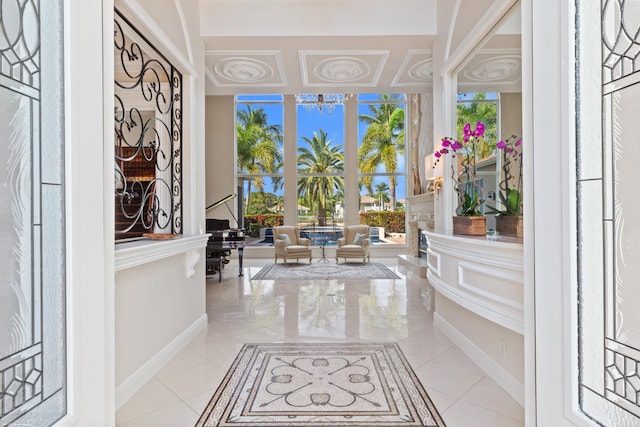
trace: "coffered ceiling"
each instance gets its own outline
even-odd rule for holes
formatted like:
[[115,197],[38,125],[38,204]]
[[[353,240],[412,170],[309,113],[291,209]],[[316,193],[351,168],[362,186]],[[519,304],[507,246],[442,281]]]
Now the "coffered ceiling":
[[[269,0],[201,0],[201,29],[206,51],[207,94],[230,95],[240,93],[310,93],[423,92],[430,89],[433,80],[432,47],[436,34],[436,0]],[[499,34],[471,59],[459,74],[459,86],[468,90],[486,83],[489,90],[519,90],[520,60],[520,37],[512,34]]]
[[[207,39],[206,64],[210,94],[230,94],[251,91],[255,93],[276,92],[282,93],[319,92],[342,92],[409,91],[423,90],[432,83],[431,50],[432,36],[354,36],[348,37],[326,36],[321,37],[267,37],[253,38],[231,37]],[[215,49],[210,46],[224,46],[224,49]]]

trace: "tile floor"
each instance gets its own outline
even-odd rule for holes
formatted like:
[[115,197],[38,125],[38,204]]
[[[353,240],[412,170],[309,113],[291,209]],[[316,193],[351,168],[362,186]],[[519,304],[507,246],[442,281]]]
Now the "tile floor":
[[282,281],[250,281],[263,265],[273,261],[265,260],[245,260],[244,278],[236,277],[237,265],[233,260],[225,269],[221,284],[216,276],[207,281],[207,300],[208,328],[197,337],[116,413],[116,424],[122,427],[162,427],[193,426],[244,343],[249,342],[330,342],[397,341],[449,427],[501,427],[524,426],[524,410],[432,324],[432,313],[427,309],[430,294],[418,285],[406,281],[402,270],[395,259],[377,259],[399,274],[401,280],[318,281],[304,282]]

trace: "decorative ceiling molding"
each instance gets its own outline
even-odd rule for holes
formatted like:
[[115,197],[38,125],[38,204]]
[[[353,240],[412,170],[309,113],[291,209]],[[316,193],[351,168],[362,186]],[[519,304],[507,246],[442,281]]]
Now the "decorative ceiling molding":
[[432,59],[426,59],[412,66],[408,73],[414,80],[427,82],[428,81],[432,81],[433,77],[433,66]]
[[205,65],[209,73],[207,75],[214,85],[223,87],[228,86],[265,87],[282,86],[286,83],[279,51],[207,51],[205,61]]
[[334,58],[330,58],[320,61],[313,71],[315,77],[329,83],[348,83],[356,81],[367,76],[371,73],[371,68],[366,62],[358,58],[350,57],[338,57]]
[[433,80],[433,60],[431,50],[422,49],[418,50],[413,49],[408,51],[392,82],[392,86],[396,86],[400,87],[407,86],[414,86],[417,84],[431,85]]
[[319,51],[298,51],[300,66],[301,80],[304,87],[320,87],[329,85],[337,87],[347,86],[352,87],[372,87],[376,86],[389,55],[389,51],[385,50],[329,51],[323,50]]
[[476,64],[469,65],[463,72],[463,76],[467,79],[476,82],[490,82],[510,80],[514,80],[519,78],[521,74],[521,60],[520,56],[501,56],[484,60]]
[[258,60],[246,57],[231,57],[229,58],[224,58],[215,65],[214,72],[220,77],[239,83],[260,83],[266,81],[274,75],[274,70],[267,64]]

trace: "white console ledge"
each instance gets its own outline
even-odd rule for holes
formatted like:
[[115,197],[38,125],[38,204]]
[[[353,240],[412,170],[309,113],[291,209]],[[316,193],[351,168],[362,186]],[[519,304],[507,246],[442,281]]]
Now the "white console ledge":
[[[188,252],[194,250],[205,248],[210,234],[200,234],[202,235],[182,236],[172,240],[153,241],[144,239],[115,245],[115,263],[114,268],[116,272],[173,256]],[[190,256],[186,263],[194,264],[194,257]],[[192,269],[194,265],[188,265],[187,270]]]
[[428,241],[427,260],[429,281],[439,293],[463,307],[497,324],[521,334],[524,334],[524,294],[523,249],[522,240],[508,237],[500,237],[496,239],[456,235],[451,233],[424,231]]

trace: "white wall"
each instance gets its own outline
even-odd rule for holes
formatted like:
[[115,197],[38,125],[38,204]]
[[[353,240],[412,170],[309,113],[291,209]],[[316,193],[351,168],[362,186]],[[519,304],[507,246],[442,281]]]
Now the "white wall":
[[[206,128],[205,165],[206,206],[230,194],[236,194],[235,165],[235,105],[233,96],[207,96],[205,103]],[[207,213],[208,218],[228,219],[233,225],[233,218],[225,206],[221,206]],[[229,207],[233,210],[237,199],[228,202]]]
[[513,135],[522,136],[522,93],[500,93],[500,131],[503,139],[508,137],[513,134]]
[[[116,365],[115,384],[119,386],[158,354],[175,339],[200,320],[205,312],[205,298],[203,282],[201,274],[186,279],[185,254],[172,257],[149,263],[139,267],[126,269],[117,274],[115,295],[116,315],[115,323],[116,333],[116,343],[115,347]],[[204,264],[200,262],[200,270]]]
[[[204,246],[206,239],[194,240],[193,246],[185,245],[181,238],[174,241],[161,242],[165,250],[156,251],[157,257],[150,257],[151,248],[158,248],[158,242],[121,243],[114,247],[118,272],[115,276],[115,403],[116,409],[167,362],[170,356],[180,350],[197,329],[206,326],[205,299],[205,267]],[[183,186],[183,238],[204,233],[204,48],[199,38],[199,0],[158,0],[140,3],[134,0],[116,0],[116,6],[172,63],[183,75],[183,150],[182,154]],[[113,154],[105,156],[105,171],[113,168]],[[105,196],[113,194],[112,183],[105,181]],[[113,44],[112,33],[105,43],[107,56]],[[113,235],[113,227],[105,229],[105,235]],[[113,125],[111,116],[105,127],[109,130]],[[104,212],[114,212],[112,206]]]

